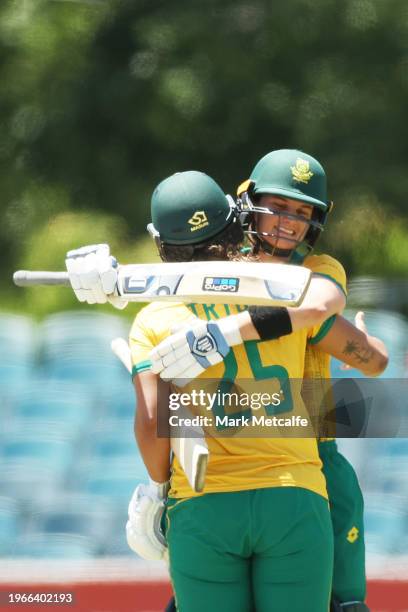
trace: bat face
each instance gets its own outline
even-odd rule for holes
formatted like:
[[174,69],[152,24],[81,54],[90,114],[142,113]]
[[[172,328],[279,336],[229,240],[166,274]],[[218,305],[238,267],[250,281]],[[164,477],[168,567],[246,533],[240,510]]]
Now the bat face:
[[301,302],[310,281],[311,271],[301,267],[292,265],[239,262],[187,262],[189,263],[137,265],[122,266],[119,273],[118,290],[121,296],[130,301],[148,301],[159,300],[204,303],[219,303],[296,306]]
[[[300,266],[272,263],[217,261],[198,262],[121,265],[118,269],[117,293],[124,301],[135,302],[164,301],[206,303],[223,303],[247,305],[286,306],[297,306],[302,302],[311,278],[311,271]],[[60,285],[71,286],[66,272],[21,271],[14,273],[14,281],[18,286],[41,285]]]
[[163,276],[151,274],[147,268],[146,273],[142,270],[136,274],[124,275],[121,281],[121,285],[119,291],[123,296],[162,296],[177,295],[177,288],[184,275],[173,275],[171,274]]

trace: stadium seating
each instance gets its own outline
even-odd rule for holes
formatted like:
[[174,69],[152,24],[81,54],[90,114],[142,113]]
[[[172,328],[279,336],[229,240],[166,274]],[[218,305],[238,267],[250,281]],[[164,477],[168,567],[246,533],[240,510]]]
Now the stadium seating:
[[384,506],[384,497],[376,493],[365,495],[365,528],[367,548],[369,553],[398,554],[406,553],[405,546],[407,542],[406,533],[407,533],[408,519],[407,510],[402,497],[392,495],[392,493],[387,494],[388,503]]
[[99,411],[104,420],[109,421],[116,421],[118,425],[121,420],[124,426],[124,421],[133,422],[135,413],[135,394],[131,380],[129,375],[125,381],[115,385],[113,385],[100,394],[99,401]]
[[77,482],[78,491],[96,496],[101,496],[113,498],[118,505],[124,504],[126,507],[134,489],[140,482],[145,482],[148,476],[146,469],[140,456],[135,453],[131,459],[118,458],[118,459],[105,458],[87,463],[81,466],[81,472],[78,471]]
[[19,530],[21,527],[19,520],[20,520],[20,508],[18,502],[14,499],[10,497],[0,497],[0,558],[9,555],[13,547],[14,540],[18,536]]
[[44,371],[49,378],[56,379],[81,381],[104,388],[109,387],[116,382],[123,382],[130,379],[123,366],[113,354],[110,348],[111,340],[119,336],[127,338],[128,329],[126,323],[121,319],[113,315],[84,311],[59,313],[46,318],[40,328],[40,332],[42,340],[40,353]]
[[133,460],[138,451],[133,432],[133,421],[125,422],[121,421],[121,425],[119,428],[115,421],[110,421],[107,426],[103,426],[96,429],[88,442],[88,447],[84,444],[83,449],[85,454],[89,457],[93,457],[97,459],[117,459],[121,458],[125,460]]
[[46,378],[32,378],[29,384],[18,390],[5,402],[4,425],[6,431],[19,432],[26,430],[38,432],[48,432],[54,437],[64,437],[72,439],[86,427],[91,417],[94,403],[94,395],[85,385],[55,381],[51,381]]
[[40,326],[40,332],[42,339],[42,353],[46,356],[58,355],[71,350],[77,354],[82,353],[96,353],[106,350],[109,355],[110,341],[117,336],[127,337],[129,326],[123,319],[113,315],[100,313],[89,310],[63,312],[51,315],[44,320]]
[[85,536],[74,534],[33,533],[32,533],[19,537],[16,541],[12,550],[12,557],[23,557],[47,559],[57,559],[61,558],[68,559],[84,559],[94,557],[96,553],[95,548],[91,540]]
[[110,496],[106,498],[75,494],[74,492],[65,491],[53,498],[34,503],[26,525],[28,532],[50,534],[69,534],[87,537],[92,546],[95,554],[101,554],[106,542],[110,538],[112,533],[116,533],[120,524],[118,520],[118,510]]
[[[0,315],[0,395],[2,402],[0,438],[0,556],[47,558],[87,558],[95,556],[134,555],[127,547],[124,532],[128,501],[136,485],[147,479],[147,473],[134,441],[133,424],[135,409],[135,397],[129,374],[109,349],[113,337],[127,337],[128,323],[119,317],[87,311],[52,315],[39,325],[25,317]],[[390,554],[407,550],[408,514],[408,442],[404,439],[339,440],[339,445],[357,468],[366,498],[366,540],[369,552]],[[368,312],[366,318],[369,330],[386,340],[392,358],[384,378],[406,377],[405,357],[408,351],[408,324],[399,314],[386,312]],[[355,371],[343,371],[335,362],[332,373],[340,377],[358,377]],[[347,315],[351,319],[354,314],[351,310]]]
[[27,317],[16,315],[0,314],[0,396],[4,396],[5,392],[12,391],[16,386],[20,385],[22,380],[28,380],[32,373],[34,366],[35,347],[36,335],[36,327],[32,320]]

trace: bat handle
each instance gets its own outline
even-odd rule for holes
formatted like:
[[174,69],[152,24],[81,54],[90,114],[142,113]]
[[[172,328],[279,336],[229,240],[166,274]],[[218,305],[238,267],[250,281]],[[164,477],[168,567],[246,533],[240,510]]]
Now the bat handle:
[[20,287],[39,285],[61,285],[69,287],[71,286],[67,272],[32,271],[21,270],[14,272],[13,278],[14,284]]

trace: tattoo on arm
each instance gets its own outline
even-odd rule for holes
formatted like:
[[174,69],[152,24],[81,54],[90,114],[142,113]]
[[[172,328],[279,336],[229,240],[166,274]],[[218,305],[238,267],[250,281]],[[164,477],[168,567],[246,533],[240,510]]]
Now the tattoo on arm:
[[363,364],[367,364],[373,358],[374,354],[374,350],[370,348],[366,348],[358,343],[352,340],[348,340],[341,354],[348,355],[354,355],[354,356],[358,363]]

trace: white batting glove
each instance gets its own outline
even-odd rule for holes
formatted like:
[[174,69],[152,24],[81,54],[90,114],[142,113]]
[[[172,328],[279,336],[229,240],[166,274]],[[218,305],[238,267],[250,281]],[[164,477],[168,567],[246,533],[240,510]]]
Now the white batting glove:
[[123,309],[127,304],[127,302],[115,294],[117,279],[117,262],[115,258],[110,255],[110,249],[108,244],[100,244],[96,245],[90,245],[67,252],[65,261],[71,285],[78,300],[90,304],[110,302],[116,308]]
[[243,343],[239,328],[235,318],[231,316],[214,322],[207,322],[197,318],[190,324],[182,330],[168,337],[151,351],[149,357],[152,363],[152,371],[160,375],[163,380],[170,381],[177,385],[182,387],[195,378],[208,368],[222,361],[230,351],[230,347]]
[[138,485],[135,490],[130,501],[128,509],[128,515],[129,519],[126,525],[126,536],[129,547],[141,557],[147,560],[161,560],[167,558],[167,545],[163,534],[161,530],[160,524],[164,508],[164,502],[167,496],[169,483],[160,484],[150,481],[149,485],[143,484]]

